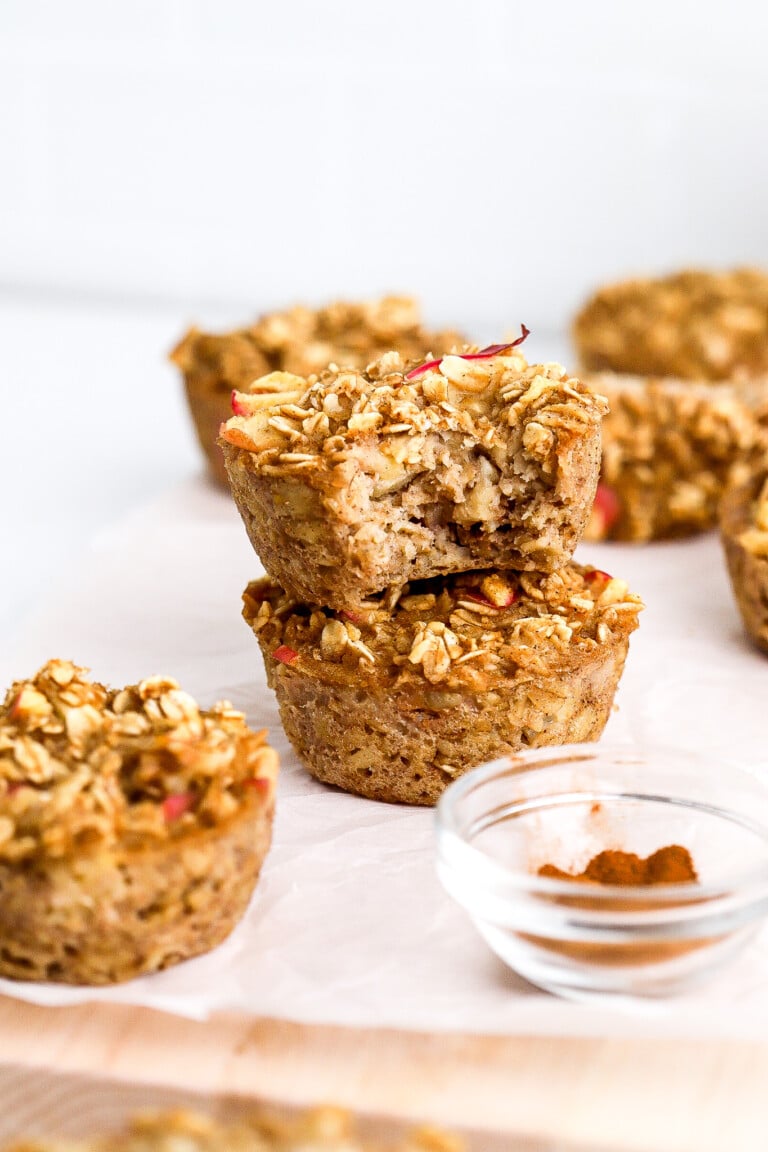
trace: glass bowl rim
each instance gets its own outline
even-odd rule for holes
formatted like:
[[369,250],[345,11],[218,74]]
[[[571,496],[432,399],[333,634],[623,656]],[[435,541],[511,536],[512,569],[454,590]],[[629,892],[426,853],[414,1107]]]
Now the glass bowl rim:
[[[746,818],[736,810],[652,791],[647,793],[627,792],[627,796],[669,804],[684,802],[689,808],[728,820],[762,839],[765,844],[765,863],[729,875],[728,881],[686,881],[649,886],[613,885],[541,876],[505,865],[463,835],[456,813],[459,804],[472,792],[498,776],[527,775],[536,771],[535,757],[549,755],[556,757],[572,754],[574,762],[621,754],[635,754],[642,763],[655,753],[691,761],[696,754],[674,746],[619,744],[590,742],[520,750],[479,765],[452,782],[439,799],[435,812],[440,866],[452,866],[453,862],[445,860],[445,844],[457,846],[465,858],[474,859],[486,874],[493,872],[509,886],[518,890],[546,896],[569,896],[587,901],[597,909],[601,903],[619,898],[629,904],[653,902],[661,907],[695,897],[691,904],[701,907],[708,901],[739,894],[742,898],[755,889],[768,891],[768,824]],[[760,781],[742,764],[720,758],[720,762],[759,785]],[[567,793],[552,792],[552,798]],[[754,897],[758,899],[762,891],[755,891]],[[768,803],[768,784],[765,788]]]

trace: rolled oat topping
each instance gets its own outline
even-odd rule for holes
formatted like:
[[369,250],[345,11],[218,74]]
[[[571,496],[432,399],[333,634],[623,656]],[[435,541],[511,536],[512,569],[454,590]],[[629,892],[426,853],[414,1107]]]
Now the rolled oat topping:
[[[342,518],[345,508],[333,502],[333,491],[345,492],[356,475],[369,477],[371,500],[397,492],[416,474],[427,470],[455,501],[454,517],[458,522],[492,525],[502,519],[501,497],[518,497],[521,486],[554,484],[559,439],[562,435],[579,435],[598,426],[608,405],[556,364],[529,366],[524,357],[510,346],[503,354],[478,357],[474,347],[440,358],[414,377],[399,353],[389,352],[362,372],[331,367],[318,377],[303,378],[283,372],[271,374],[254,383],[249,393],[235,394],[236,414],[222,428],[222,441],[255,455],[254,465],[265,475],[298,475],[329,490],[325,503]],[[468,478],[456,475],[456,461],[445,440],[447,433],[466,451]]]
[[323,370],[332,360],[346,367],[360,368],[391,348],[399,348],[407,359],[418,358],[432,350],[437,353],[461,343],[463,338],[454,331],[431,332],[423,327],[417,302],[409,297],[389,296],[377,301],[359,303],[337,302],[318,310],[299,306],[264,316],[248,327],[223,335],[210,335],[192,328],[172,354],[172,359],[185,373],[210,374],[212,386],[225,393],[233,388],[245,389],[254,380],[273,369],[306,375]]
[[0,710],[0,861],[20,861],[39,854],[52,858],[118,842],[130,846],[177,837],[197,827],[211,827],[236,814],[248,796],[259,795],[265,802],[273,796],[277,772],[277,754],[265,743],[265,732],[251,732],[242,714],[225,701],[204,712],[174,679],[156,676],[117,691],[89,679],[86,670],[66,660],[51,660],[31,679],[13,683]]
[[642,601],[629,591],[625,582],[600,570],[571,564],[552,574],[480,572],[416,582],[372,600],[350,614],[301,604],[287,597],[281,588],[264,578],[249,585],[244,594],[244,616],[256,633],[274,643],[273,658],[282,663],[281,648],[287,646],[295,654],[290,663],[292,672],[340,681],[356,677],[363,689],[368,681],[391,680],[395,687],[440,685],[442,689],[485,691],[518,676],[551,672],[564,667],[587,651],[635,629]]
[[605,287],[594,295],[575,320],[574,334],[584,365],[591,369],[609,368],[619,372],[666,375],[690,379],[722,380],[753,377],[768,372],[768,275],[760,270],[745,268],[726,272],[686,271],[659,278],[636,279]]

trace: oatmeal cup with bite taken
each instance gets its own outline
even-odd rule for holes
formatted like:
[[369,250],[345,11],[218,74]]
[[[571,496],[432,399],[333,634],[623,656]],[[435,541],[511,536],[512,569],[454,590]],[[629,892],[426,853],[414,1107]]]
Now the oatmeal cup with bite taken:
[[274,373],[235,399],[236,415],[223,427],[221,439],[233,494],[251,541],[270,576],[297,600],[352,610],[386,588],[415,580],[484,568],[553,572],[569,561],[589,516],[597,482],[604,401],[556,364],[529,366],[517,347],[520,341],[479,350],[471,348],[411,367],[396,353],[389,353],[363,371],[331,369],[314,379]]

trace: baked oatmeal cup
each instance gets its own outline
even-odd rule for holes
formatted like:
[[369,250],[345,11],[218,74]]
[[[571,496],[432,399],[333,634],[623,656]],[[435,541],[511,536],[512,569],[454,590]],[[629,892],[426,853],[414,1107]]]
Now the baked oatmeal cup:
[[573,336],[584,368],[590,370],[610,370],[622,373],[675,377],[700,381],[760,378],[768,374],[768,274],[757,269],[746,268],[720,272],[696,270],[684,271],[657,278],[639,278],[603,287],[586,304],[574,321]]
[[223,460],[217,440],[221,423],[229,417],[232,390],[247,391],[251,382],[272,371],[286,371],[305,375],[320,372],[333,362],[345,367],[362,368],[388,350],[397,349],[409,360],[444,352],[464,342],[464,336],[451,330],[431,331],[423,326],[417,302],[412,298],[391,296],[371,302],[338,302],[316,310],[300,306],[262,316],[251,325],[225,334],[209,334],[192,327],[171,354],[171,359],[182,371],[188,403],[200,445],[208,462],[210,476],[221,485],[228,486]]
[[389,353],[363,371],[329,370],[314,379],[275,373],[256,383],[249,395],[235,394],[235,414],[223,428],[221,438],[232,491],[250,539],[270,576],[298,600],[352,610],[373,594],[411,580],[487,567],[553,571],[569,561],[587,521],[597,482],[604,401],[555,364],[530,366],[512,344],[479,351],[469,349],[409,369],[397,352]]
[[12,685],[0,710],[0,975],[11,979],[106,985],[160,969],[213,948],[229,934],[246,909],[270,843],[277,769],[277,754],[265,743],[265,733],[248,730],[243,716],[224,701],[205,713],[172,679],[154,677],[116,692],[88,679],[86,671],[65,660],[51,660],[32,678]]
[[448,784],[471,767],[522,748],[590,741],[599,737],[607,720],[642,603],[623,582],[601,571],[571,563],[551,574],[484,571],[419,581],[339,613],[295,600],[267,578],[251,583],[244,594],[244,616],[260,643],[269,685],[276,693],[284,729],[306,769],[319,780],[376,800],[433,805]]
[[639,542],[689,535],[715,527],[719,502],[726,487],[738,481],[747,466],[745,462],[757,442],[758,432],[754,416],[733,386],[605,373],[584,375],[584,383],[608,400],[609,410],[603,421],[601,472],[595,503],[583,537],[588,540],[610,539]]
[[35,1140],[12,1144],[5,1152],[463,1152],[464,1141],[430,1127],[416,1130],[403,1141],[381,1143],[363,1138],[353,1116],[341,1109],[324,1107],[311,1110],[294,1119],[277,1118],[263,1111],[236,1121],[225,1122],[185,1109],[137,1116],[121,1130],[112,1134],[81,1141]]
[[764,461],[745,482],[729,490],[723,499],[720,511],[720,531],[732,586],[745,629],[756,645],[768,653],[768,465]]

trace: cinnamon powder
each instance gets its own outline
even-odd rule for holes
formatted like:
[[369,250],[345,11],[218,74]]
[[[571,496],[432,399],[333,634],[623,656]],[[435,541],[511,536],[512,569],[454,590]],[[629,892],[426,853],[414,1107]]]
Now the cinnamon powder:
[[668,845],[644,858],[632,853],[616,850],[605,850],[594,856],[581,873],[575,874],[564,871],[552,864],[545,864],[538,869],[538,875],[559,880],[569,880],[619,886],[648,886],[660,884],[694,882],[699,879],[689,851],[680,845]]
[[[624,887],[643,887],[699,881],[690,852],[680,845],[668,845],[645,857],[617,850],[606,850],[595,855],[580,874],[569,873],[552,864],[545,864],[538,869],[538,875],[560,880]],[[643,965],[671,959],[706,946],[712,942],[712,938],[667,940],[631,940],[607,943],[567,941],[520,933],[522,938],[544,949],[584,962],[610,966]],[[626,900],[606,895],[599,904],[602,911],[622,911],[641,910],[646,906],[644,901]],[[592,908],[592,900],[574,895],[543,897],[573,907]],[[647,909],[653,909],[656,905],[649,895]],[[691,904],[691,897],[679,900],[681,905]]]

